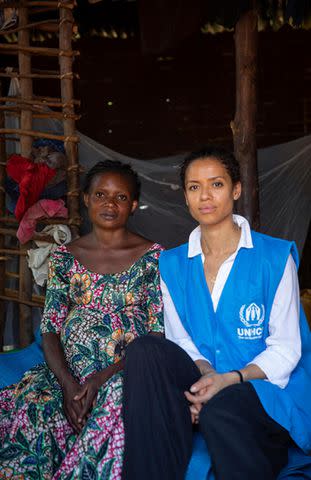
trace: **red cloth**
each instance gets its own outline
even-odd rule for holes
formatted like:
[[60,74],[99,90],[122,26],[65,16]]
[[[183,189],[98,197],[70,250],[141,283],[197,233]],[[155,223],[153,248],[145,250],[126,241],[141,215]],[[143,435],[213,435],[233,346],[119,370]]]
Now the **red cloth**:
[[7,172],[9,176],[19,184],[19,189],[20,193],[15,210],[15,216],[20,221],[28,208],[35,204],[39,198],[41,193],[49,181],[54,177],[56,173],[55,169],[51,169],[46,165],[42,163],[34,163],[28,159],[19,155],[14,154],[9,157],[7,165]]
[[37,221],[42,218],[60,217],[67,218],[68,214],[68,210],[64,205],[64,201],[60,199],[59,200],[41,199],[36,204],[29,208],[23,217],[21,221],[16,235],[22,245],[31,239],[35,231]]

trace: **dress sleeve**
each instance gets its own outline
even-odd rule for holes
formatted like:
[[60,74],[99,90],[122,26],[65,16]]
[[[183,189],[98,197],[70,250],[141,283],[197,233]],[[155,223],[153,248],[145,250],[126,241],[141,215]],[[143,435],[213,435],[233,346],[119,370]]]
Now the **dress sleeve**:
[[146,308],[148,315],[147,326],[148,332],[157,332],[164,333],[164,327],[163,306],[162,295],[160,285],[160,277],[158,261],[161,251],[162,250],[158,250],[151,254],[147,263],[147,270],[145,278],[145,288]]
[[48,278],[46,296],[43,316],[41,322],[41,333],[55,333],[59,334],[61,329],[62,324],[67,315],[69,307],[69,289],[70,283],[66,274],[66,263],[64,260],[64,253],[56,250],[50,257]]

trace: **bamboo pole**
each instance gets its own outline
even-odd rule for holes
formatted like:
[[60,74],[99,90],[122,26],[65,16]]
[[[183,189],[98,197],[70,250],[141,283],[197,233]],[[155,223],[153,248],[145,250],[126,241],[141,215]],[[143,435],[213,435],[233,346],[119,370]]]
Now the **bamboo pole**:
[[[70,142],[75,143],[79,142],[79,137],[75,136],[67,136],[55,134],[46,133],[37,131],[30,130],[16,129],[0,129],[0,134],[13,134],[15,133],[21,135],[21,141],[23,136],[39,138],[43,138],[61,140],[65,142]],[[22,155],[29,159],[30,150],[29,153],[24,155]],[[22,116],[25,112],[27,111],[22,111]]]
[[53,12],[56,11],[56,8],[52,7],[36,7],[36,8],[32,10],[32,14],[34,14],[38,15],[42,13],[47,13],[53,11]]
[[[4,141],[0,140],[0,198],[0,211],[2,216],[4,214],[5,206],[5,195],[4,186],[6,158],[5,143]],[[0,301],[0,352],[3,348],[3,339],[5,323],[5,306],[4,301]],[[0,262],[0,295],[4,295],[5,283],[5,271],[6,267],[4,262]],[[4,113],[0,111],[0,128],[5,128],[5,120]],[[4,248],[5,243],[5,239],[4,235],[0,235],[0,248]],[[0,96],[2,87],[0,82]]]
[[[14,229],[4,228],[1,227],[0,230],[0,234],[3,235],[7,235],[12,237],[16,237],[16,232],[18,231]],[[4,244],[3,246],[2,244],[0,248],[4,248]],[[1,236],[0,239],[1,241]]]
[[[39,47],[27,46],[18,44],[14,44],[2,43],[0,46],[0,50],[1,54],[10,54],[8,53],[16,54],[16,52],[29,53],[35,55],[66,57],[74,57],[79,55],[80,52],[69,49],[63,49],[43,47]],[[19,33],[26,31],[22,30],[21,29]],[[71,24],[70,27],[71,29]]]
[[[68,215],[70,220],[80,216],[79,211],[79,168],[76,168],[78,163],[78,154],[77,145],[71,141],[65,141],[65,149],[68,160],[67,179],[68,190],[67,197]],[[68,56],[59,56],[60,72],[62,77],[61,82],[61,95],[63,103],[71,104],[73,97],[73,81],[65,76],[68,72],[72,72],[73,62],[73,58]],[[60,13],[59,46],[61,50],[67,51],[71,49],[73,16],[71,10],[61,7]],[[75,137],[75,121],[71,118],[65,118],[63,123],[64,127],[64,135],[69,138]],[[75,114],[73,106],[67,106],[63,108],[63,113],[71,115]],[[79,234],[79,228],[72,222],[72,230],[73,238]]]
[[[56,101],[60,103],[62,105],[67,105],[66,103],[64,104],[62,102],[61,98],[53,97],[41,96],[37,96],[37,95],[32,98],[33,103],[36,103],[36,101],[51,102]],[[71,102],[68,102],[68,105],[75,105],[80,105],[80,100],[78,100],[72,99]],[[9,98],[13,98],[17,99],[21,97],[6,97]]]
[[[59,75],[60,75],[59,70],[45,70],[44,68],[44,70],[36,68],[33,68],[32,71],[34,73],[42,73],[49,74],[54,75],[52,74]],[[76,73],[74,73],[74,75],[79,75]]]
[[49,20],[44,20],[30,23],[24,26],[0,31],[0,35],[7,35],[9,34],[18,32],[26,28],[28,29],[32,29],[36,27],[39,27],[43,25],[53,24],[58,25],[58,20],[51,19]]
[[[14,289],[8,288],[6,288],[5,291],[5,295],[18,299],[18,291]],[[36,294],[32,294],[31,301],[40,302],[44,303],[45,299],[46,298],[42,295]]]
[[23,256],[27,256],[27,249],[14,249],[4,248],[0,248],[0,253],[7,253],[11,255]]
[[30,306],[31,307],[36,307],[41,308],[44,306],[44,302],[34,302],[30,300],[20,299],[18,297],[7,295],[0,295],[0,300],[3,300],[17,302],[19,305],[19,307],[26,306],[31,310]]
[[259,229],[259,211],[258,188],[257,159],[256,133],[257,93],[256,89],[257,73],[257,53],[258,33],[257,22],[258,24],[257,11],[251,10],[241,16],[236,25],[235,30],[236,74],[236,111],[234,120],[231,124],[233,135],[235,155],[240,164],[243,189],[241,197],[239,201],[239,210],[249,221],[254,229]]
[[[1,72],[0,70],[0,77],[7,78],[16,78],[20,79],[21,78],[42,79],[55,79],[60,80],[62,75],[58,74],[34,74],[36,73],[26,75],[22,75],[17,72]],[[79,75],[75,73],[71,72],[70,71],[67,75],[66,73],[66,78],[70,78],[71,79],[75,78],[79,78]]]
[[57,9],[62,8],[66,9],[71,10],[75,7],[76,3],[75,1],[61,0],[56,1],[50,0],[44,0],[40,1],[38,0],[36,1],[28,1],[27,4],[28,7],[39,7],[37,6],[47,7],[51,8],[54,7]]
[[[23,132],[28,130],[32,131],[32,113],[29,111],[22,111],[20,125],[21,133],[21,154],[26,157],[29,157],[32,145],[32,137]],[[31,74],[31,57],[21,50],[18,55],[19,67],[20,74]],[[32,88],[32,83],[31,79],[24,79],[20,79],[21,97],[27,101],[31,101],[33,93]],[[29,44],[29,32],[23,28],[19,33],[19,46],[26,48]],[[27,8],[23,7],[19,9],[19,26],[22,28],[28,21],[28,13]]]
[[[27,302],[31,300],[32,290],[32,281],[31,272],[28,266],[26,257],[23,252],[25,251],[20,249],[19,264],[19,270],[20,274],[19,285],[19,324],[20,346],[24,347],[31,343],[33,337],[32,330],[31,308],[26,304],[20,302]],[[32,112],[28,110],[23,110],[21,114],[19,135],[21,135],[21,155],[29,159],[32,145],[32,139],[33,135],[29,134],[32,132]],[[31,74],[31,60],[29,46],[29,31],[25,28],[18,33],[18,43],[20,48],[18,50],[19,72],[26,75]],[[32,79],[21,78],[20,83],[21,97],[27,100],[31,100],[33,95],[32,84]],[[19,9],[19,27],[25,27],[28,23],[28,10],[23,3]]]
[[5,276],[6,274],[6,277],[17,279],[19,279],[19,274],[15,272],[6,271]]
[[31,99],[27,99],[19,97],[15,97],[0,97],[0,102],[7,102],[20,104],[39,105],[62,108],[69,107],[75,105],[80,105],[80,101],[73,99],[68,102],[62,102],[61,99],[50,97],[35,97]]
[[[64,118],[72,118],[76,120],[81,118],[81,116],[79,115],[64,114],[63,112],[38,112],[38,110],[32,109],[31,110],[33,113],[33,118],[54,118],[62,120]],[[9,116],[16,117],[20,117],[21,115],[21,111],[13,107],[8,110],[4,109],[6,111],[6,115]],[[0,105],[0,110],[2,109]]]
[[[19,270],[20,274],[19,283],[19,299],[20,303],[19,308],[19,322],[20,344],[22,348],[30,344],[33,338],[32,323],[32,311],[30,307],[26,302],[30,301],[32,294],[32,275],[28,265],[26,255],[23,254],[24,250],[20,250],[22,254],[19,257]],[[31,248],[31,242],[29,242],[22,246],[27,250]]]
[[15,7],[20,8],[22,3],[23,7],[46,7],[50,9],[52,8],[56,10],[61,7],[71,10],[75,7],[76,3],[75,1],[71,1],[61,0],[57,1],[49,0],[27,1],[21,2],[21,0],[17,0],[15,1],[11,0],[7,6],[10,7]]

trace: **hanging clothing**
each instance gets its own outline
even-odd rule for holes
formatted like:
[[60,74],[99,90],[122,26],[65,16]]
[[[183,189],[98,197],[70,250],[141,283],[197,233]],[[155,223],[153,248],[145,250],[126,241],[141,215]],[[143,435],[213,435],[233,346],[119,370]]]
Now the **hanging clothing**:
[[63,200],[56,200],[42,199],[28,209],[20,223],[19,227],[17,231],[16,235],[19,240],[21,244],[27,243],[32,237],[35,231],[36,225],[38,220],[42,218],[57,217],[61,217],[66,218],[68,215],[68,211],[65,205]]
[[40,233],[48,235],[54,238],[54,242],[49,242],[37,240],[35,242],[38,248],[27,250],[28,258],[28,265],[31,270],[35,281],[38,285],[43,286],[48,278],[48,265],[50,254],[52,254],[59,245],[69,243],[71,240],[71,232],[68,226],[64,225],[47,225]]
[[64,142],[60,140],[52,139],[41,138],[34,141],[32,145],[33,148],[45,147],[49,147],[52,150],[56,152],[60,152],[64,154],[65,154],[65,151]]
[[[20,195],[18,183],[11,178],[6,176],[4,183],[5,190],[8,195],[6,200],[6,207],[9,212],[14,213],[19,196]],[[65,180],[53,185],[50,184],[46,186],[40,195],[39,199],[49,199],[56,200],[65,197],[67,190],[67,184]],[[57,177],[55,175],[54,179]]]
[[7,172],[9,176],[19,184],[19,190],[20,194],[16,204],[15,213],[16,218],[20,221],[28,208],[35,204],[45,187],[55,175],[56,171],[43,164],[36,164],[31,161],[30,160],[19,155],[11,155],[7,164]]

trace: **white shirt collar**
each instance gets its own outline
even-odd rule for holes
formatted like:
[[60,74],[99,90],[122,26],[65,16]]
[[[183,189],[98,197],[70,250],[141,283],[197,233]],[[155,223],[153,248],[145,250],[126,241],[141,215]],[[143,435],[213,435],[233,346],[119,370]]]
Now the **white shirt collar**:
[[[239,243],[237,249],[235,253],[237,253],[240,248],[253,248],[253,244],[251,235],[251,231],[249,223],[245,217],[239,215],[233,214],[233,220],[241,229],[241,235]],[[193,257],[197,255],[203,255],[201,244],[201,229],[198,225],[191,233],[189,237],[188,252],[188,256],[189,258]]]

